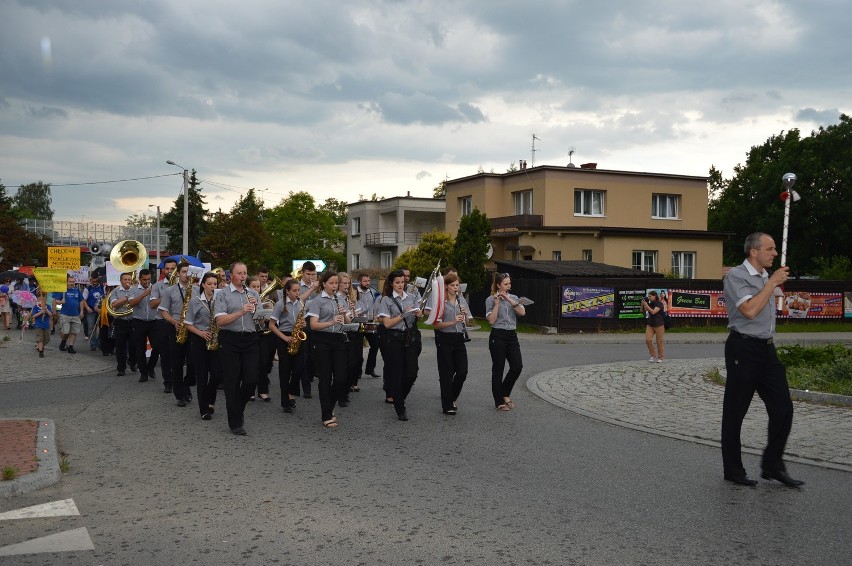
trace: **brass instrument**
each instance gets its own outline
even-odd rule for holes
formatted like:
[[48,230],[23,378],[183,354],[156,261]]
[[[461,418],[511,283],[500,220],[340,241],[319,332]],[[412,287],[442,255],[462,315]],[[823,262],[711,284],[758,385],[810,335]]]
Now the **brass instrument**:
[[[274,275],[272,282],[259,294],[261,306],[265,303],[268,296],[274,293],[279,289],[283,289],[284,285],[281,279]],[[271,331],[268,326],[268,320],[264,317],[255,320],[255,327],[257,332],[267,335],[271,333]]]
[[211,269],[211,273],[215,274],[217,277],[217,283],[221,284],[226,281],[225,270],[223,267],[218,267]]
[[419,310],[423,310],[426,306],[432,291],[432,284],[440,273],[440,259],[439,261],[427,280],[424,291],[419,304]]
[[[132,272],[131,287],[137,282],[137,271],[143,267],[148,261],[148,252],[142,243],[137,241],[128,239],[121,241],[112,247],[109,258],[110,263],[121,273]],[[128,305],[116,310],[111,307],[111,296],[114,289],[109,292],[105,298],[106,311],[112,316],[117,318],[121,318],[129,316],[133,314],[133,308]]]
[[304,332],[305,324],[304,314],[307,302],[303,302],[300,312],[297,315],[291,335],[292,339],[288,346],[288,355],[295,355],[298,353],[301,343],[307,339],[307,334]]
[[209,331],[211,336],[209,341],[205,344],[208,351],[217,351],[219,348],[218,338],[219,328],[214,315],[214,310],[211,297],[210,306],[210,316]]
[[191,277],[185,294],[176,335],[176,342],[179,344],[185,344],[187,340],[188,334],[184,321],[192,295],[193,280]]

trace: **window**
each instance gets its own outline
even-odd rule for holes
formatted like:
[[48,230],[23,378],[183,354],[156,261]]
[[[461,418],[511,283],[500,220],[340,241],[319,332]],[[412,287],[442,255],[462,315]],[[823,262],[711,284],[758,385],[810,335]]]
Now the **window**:
[[360,217],[355,217],[351,219],[351,236],[359,236],[361,233]]
[[671,265],[672,263],[672,274],[678,277],[691,279],[695,278],[695,252],[672,252]]
[[383,251],[380,255],[380,260],[381,268],[391,268],[393,260],[392,257],[392,253],[389,251]]
[[463,217],[472,213],[472,197],[470,196],[465,197],[459,198],[459,203],[460,217]]
[[679,218],[679,207],[680,195],[653,194],[652,197],[652,218],[662,218],[675,219]]
[[552,254],[552,260],[555,261],[560,261],[562,260],[562,256],[561,251],[553,251]]
[[361,268],[360,261],[360,254],[352,254],[351,266],[350,270],[354,270],[359,269]]
[[593,261],[592,256],[592,250],[590,249],[586,249],[582,250],[582,259],[585,261]]
[[513,193],[515,211],[515,215],[531,215],[533,210],[533,190],[528,190],[519,192]]
[[604,191],[590,190],[575,190],[574,197],[574,214],[584,216],[604,216],[605,212]]
[[640,250],[636,251],[633,251],[633,268],[638,270],[652,272],[657,271],[657,251],[645,251]]

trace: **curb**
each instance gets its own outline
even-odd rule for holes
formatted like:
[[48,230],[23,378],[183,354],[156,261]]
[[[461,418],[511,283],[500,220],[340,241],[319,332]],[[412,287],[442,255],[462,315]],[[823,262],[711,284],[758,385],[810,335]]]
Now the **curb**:
[[35,456],[38,460],[38,470],[9,481],[0,481],[0,497],[7,497],[24,494],[58,483],[62,477],[58,457],[58,451],[56,447],[55,424],[53,420],[47,419],[17,418],[18,419],[4,418],[2,420],[26,420],[37,421],[39,425],[37,431]]

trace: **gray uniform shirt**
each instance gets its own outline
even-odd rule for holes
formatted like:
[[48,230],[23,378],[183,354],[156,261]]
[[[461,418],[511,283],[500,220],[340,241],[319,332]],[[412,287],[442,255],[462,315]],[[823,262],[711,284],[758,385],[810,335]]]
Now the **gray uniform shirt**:
[[[775,330],[775,320],[776,316],[775,307],[772,300],[751,320],[745,317],[739,310],[739,306],[759,293],[767,283],[769,276],[767,271],[758,272],[747,260],[742,264],[731,269],[724,279],[724,295],[729,321],[728,328],[745,335],[766,339],[772,338]],[[779,296],[781,293],[780,289],[776,288],[773,296]]]
[[373,321],[376,317],[376,310],[378,299],[375,291],[371,288],[363,291],[360,287],[356,287],[358,299],[356,302],[356,312],[358,316],[364,316]]
[[399,330],[404,331],[406,328],[405,323],[409,328],[416,327],[417,319],[415,312],[408,312],[410,308],[415,308],[419,306],[416,295],[404,293],[401,297],[394,291],[391,296],[383,296],[379,302],[377,309],[377,318],[392,318],[400,315],[400,310],[393,298],[395,298],[400,304],[404,313],[404,319],[392,327],[391,330]]
[[[227,315],[241,310],[244,304],[248,303],[248,295],[254,296],[258,305],[260,302],[260,298],[257,292],[247,287],[241,292],[236,289],[232,283],[217,293],[214,299],[214,316]],[[220,325],[220,330],[224,330],[238,332],[250,332],[254,333],[256,330],[252,312],[247,312],[229,324],[225,326]]]
[[193,326],[201,331],[206,331],[210,329],[210,322],[215,296],[208,302],[206,298],[203,294],[192,296],[187,310],[187,314],[184,320],[184,324]]
[[[152,321],[156,319],[156,309],[149,308],[149,300],[144,299],[133,307],[133,311],[132,318],[135,320],[148,321]],[[131,287],[130,292],[130,298],[134,299],[146,291],[139,283],[135,287]]]
[[[133,288],[125,290],[120,284],[119,286],[115,287],[110,296],[110,307],[112,307],[112,303],[122,298],[133,299],[132,292]],[[128,306],[126,302],[118,308],[124,308]]]
[[286,301],[286,312],[284,312],[285,304],[285,300],[279,300],[276,304],[270,318],[276,321],[278,329],[284,332],[292,332],[297,317],[302,307],[300,302],[297,298],[294,302],[290,302],[288,298]]
[[447,322],[455,319],[456,315],[461,313],[458,307],[463,307],[466,315],[465,324],[459,323],[448,327],[435,329],[436,332],[451,333],[463,333],[465,329],[464,327],[467,321],[471,319],[469,306],[464,298],[460,296],[457,298],[457,302],[451,303],[449,300],[445,301],[441,322]]
[[[516,330],[517,324],[517,315],[512,306],[506,300],[501,300],[497,317],[494,324],[492,324],[492,328],[497,329],[512,330]],[[485,300],[485,308],[487,314],[493,310],[495,302],[495,297],[491,295]],[[516,295],[508,294],[512,303],[517,303],[519,299]]]
[[[179,320],[182,311],[185,298],[185,294],[189,288],[189,286],[185,289],[179,283],[169,288],[162,294],[162,300],[157,310],[167,311],[175,320]],[[199,291],[197,286],[192,286],[192,297],[198,296]]]
[[[319,296],[309,301],[306,309],[305,318],[315,317],[321,322],[329,322],[339,314],[338,303],[345,309],[349,306],[345,298],[338,296],[336,304],[334,298],[323,291]],[[343,331],[342,325],[337,324],[317,330],[312,328],[312,332],[335,332],[339,333]]]
[[[148,300],[149,304],[152,300],[161,299],[165,291],[169,288],[167,279],[164,279],[152,284],[152,290],[149,296]],[[155,309],[153,309],[155,313],[154,316],[154,320],[162,320],[162,317],[159,311],[159,307]]]

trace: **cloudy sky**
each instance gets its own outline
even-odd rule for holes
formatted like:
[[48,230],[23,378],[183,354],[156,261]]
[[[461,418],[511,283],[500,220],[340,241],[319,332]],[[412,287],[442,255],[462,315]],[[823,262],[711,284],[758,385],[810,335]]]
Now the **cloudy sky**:
[[[363,195],[428,197],[440,180],[474,174],[479,167],[503,173],[511,161],[531,160],[531,136],[537,135],[535,164],[566,165],[574,147],[573,163],[597,162],[600,168],[705,175],[713,164],[728,177],[750,147],[781,131],[798,128],[805,134],[852,112],[852,9],[842,0],[609,1],[605,2],[472,0],[386,1],[179,0],[41,0],[0,0],[0,180],[13,192],[18,185],[39,180],[51,182],[55,220],[116,221],[147,211],[150,203],[169,209],[181,188],[180,171],[165,160],[197,170],[210,210],[227,209],[252,186],[270,207],[292,191],[309,190],[320,202],[331,196],[351,203]],[[147,180],[74,186],[70,184],[143,178]]]

